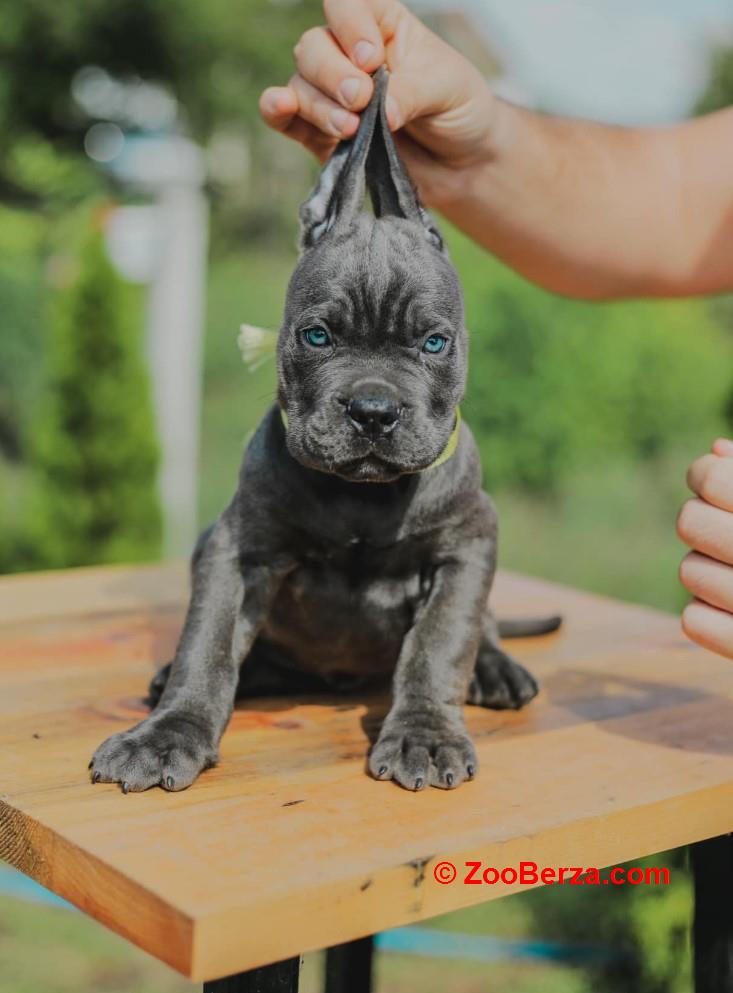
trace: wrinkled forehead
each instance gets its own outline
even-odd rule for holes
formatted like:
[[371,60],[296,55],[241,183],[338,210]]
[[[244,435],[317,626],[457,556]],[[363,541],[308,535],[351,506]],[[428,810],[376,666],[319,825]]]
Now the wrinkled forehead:
[[356,327],[362,323],[382,328],[429,324],[438,320],[455,327],[461,326],[463,319],[462,296],[457,276],[449,260],[428,241],[423,230],[413,222],[392,218],[377,220],[365,214],[345,234],[326,238],[302,257],[291,279],[286,309],[286,322],[297,321],[303,313],[320,313],[323,318]]

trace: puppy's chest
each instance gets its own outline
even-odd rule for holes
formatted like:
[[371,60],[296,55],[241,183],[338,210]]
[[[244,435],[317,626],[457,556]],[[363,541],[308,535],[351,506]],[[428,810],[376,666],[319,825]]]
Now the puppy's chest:
[[378,609],[401,608],[407,603],[417,603],[428,594],[432,577],[426,555],[417,542],[400,542],[393,545],[377,545],[359,537],[354,537],[341,544],[321,543],[303,551],[299,559],[299,564],[289,578],[291,595],[300,600],[323,600],[326,608],[343,601],[354,607],[360,604],[367,608],[372,604]]
[[289,574],[274,605],[267,627],[268,636],[289,648],[292,654],[307,667],[327,668],[332,661],[341,669],[363,669],[381,665],[388,669],[394,664],[403,638],[412,625],[417,608],[428,597],[432,583],[432,571],[419,547],[412,544],[379,548],[361,540],[354,540],[346,547],[324,544],[301,552],[298,566]]

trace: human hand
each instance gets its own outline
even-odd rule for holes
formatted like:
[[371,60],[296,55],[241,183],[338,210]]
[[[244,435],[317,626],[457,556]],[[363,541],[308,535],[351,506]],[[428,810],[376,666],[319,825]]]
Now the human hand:
[[471,63],[433,33],[397,0],[324,0],[327,25],[308,30],[293,49],[297,71],[286,86],[269,87],[260,97],[260,111],[267,124],[304,145],[323,162],[340,139],[353,136],[358,126],[358,113],[367,105],[373,86],[370,74],[385,62],[390,72],[387,115],[392,130],[401,129],[396,142],[425,203],[436,207],[455,193],[468,167],[491,159],[498,106],[480,73]]
[[694,598],[687,606],[682,615],[683,630],[692,640],[717,653],[733,659],[733,441],[720,439],[713,446],[712,454],[704,455],[693,463],[687,474],[688,486],[697,496],[687,501],[682,508],[677,523],[678,534],[692,550],[683,560],[680,567],[680,580]]

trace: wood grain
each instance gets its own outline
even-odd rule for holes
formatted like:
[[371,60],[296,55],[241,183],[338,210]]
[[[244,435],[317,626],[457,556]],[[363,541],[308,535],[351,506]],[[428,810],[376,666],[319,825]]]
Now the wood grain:
[[415,795],[369,779],[364,771],[365,750],[386,709],[386,698],[364,695],[255,701],[237,708],[222,743],[222,763],[182,794],[153,791],[125,796],[114,786],[89,784],[86,763],[101,738],[144,717],[143,694],[152,671],[171,656],[187,593],[184,565],[134,569],[94,569],[0,580],[0,856],[194,980],[213,978],[506,894],[520,887],[437,884],[431,872],[438,861],[478,860],[501,867],[532,859],[541,866],[605,866],[733,830],[733,665],[685,642],[673,617],[527,578],[501,574],[494,602],[504,616],[561,612],[567,619],[560,635],[514,643],[513,650],[542,680],[541,696],[524,712],[509,715],[467,708],[482,767],[478,779],[454,792],[430,790]]

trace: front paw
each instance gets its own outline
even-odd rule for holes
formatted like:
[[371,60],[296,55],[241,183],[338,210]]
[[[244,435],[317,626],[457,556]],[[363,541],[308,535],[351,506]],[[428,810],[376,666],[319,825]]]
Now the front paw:
[[420,790],[428,785],[451,790],[474,776],[478,767],[475,750],[461,718],[419,711],[388,716],[369,757],[369,771],[376,779],[393,780],[409,790]]
[[215,764],[217,760],[217,750],[209,734],[200,724],[184,715],[171,713],[149,718],[130,730],[112,735],[97,748],[90,764],[92,782],[119,782],[124,792],[141,791],[157,785],[171,791],[185,789],[193,783],[201,771]]

